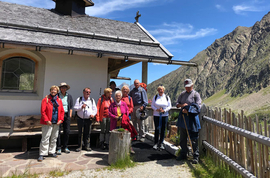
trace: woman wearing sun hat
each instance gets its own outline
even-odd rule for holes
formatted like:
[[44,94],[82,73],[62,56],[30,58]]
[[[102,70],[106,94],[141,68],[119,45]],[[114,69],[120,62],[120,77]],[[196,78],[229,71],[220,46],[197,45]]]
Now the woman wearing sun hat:
[[[70,129],[70,121],[72,116],[73,100],[72,96],[66,91],[70,89],[70,87],[67,83],[63,82],[59,85],[60,91],[58,94],[59,98],[61,98],[62,101],[65,114],[64,115],[64,120],[62,124],[60,125],[59,130],[59,135],[57,139],[57,149],[56,153],[59,155],[61,155],[61,145],[63,144],[63,151],[66,153],[70,153],[70,151],[68,148],[68,144]],[[62,144],[61,143],[61,138],[60,131],[61,133],[61,128],[63,128],[63,137]]]

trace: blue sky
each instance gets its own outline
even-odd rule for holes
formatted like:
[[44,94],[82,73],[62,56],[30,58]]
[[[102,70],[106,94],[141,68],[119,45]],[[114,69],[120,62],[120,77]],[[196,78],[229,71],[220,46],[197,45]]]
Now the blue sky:
[[[253,26],[256,21],[260,21],[270,8],[270,0],[264,0],[190,0],[116,0],[91,0],[96,4],[92,7],[87,7],[86,12],[88,15],[122,21],[133,23],[135,20],[136,13],[139,9],[141,16],[138,22],[147,30],[174,55],[173,60],[177,60],[188,61],[194,57],[197,53],[205,49],[217,39],[220,38],[234,30],[238,26],[244,26],[248,27]],[[148,84],[174,70],[180,67],[176,65],[164,65],[149,63],[148,68]],[[50,0],[0,0],[3,1],[50,9],[55,7],[54,1]],[[129,77],[133,80],[124,82],[132,84],[134,79],[141,79],[141,63],[129,67],[120,71],[119,76]],[[115,80],[118,86],[124,80]]]

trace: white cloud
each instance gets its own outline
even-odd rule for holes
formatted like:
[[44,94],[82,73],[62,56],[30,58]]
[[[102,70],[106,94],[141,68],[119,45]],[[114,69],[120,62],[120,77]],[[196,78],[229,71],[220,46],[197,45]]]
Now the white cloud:
[[220,4],[216,4],[215,7],[220,11],[226,11],[226,9],[222,6]]
[[144,6],[148,4],[153,1],[157,1],[155,0],[105,0],[98,0],[94,1],[95,5],[93,7],[89,8],[86,9],[86,13],[92,16],[98,16],[105,15],[112,12],[117,11],[123,11],[127,9]]
[[252,0],[254,1],[249,1],[238,5],[234,5],[232,8],[235,13],[240,15],[244,15],[248,12],[256,12],[267,11],[269,9],[270,5],[269,3],[266,3],[269,1],[264,1]]
[[193,26],[189,24],[185,24],[177,23],[173,22],[175,23],[167,24],[169,23],[164,23],[160,29],[150,30],[149,31],[158,41],[165,45],[169,45],[178,43],[179,40],[184,39],[195,39],[200,38],[211,35],[215,34],[217,31],[217,29],[211,28],[206,28],[195,31]]

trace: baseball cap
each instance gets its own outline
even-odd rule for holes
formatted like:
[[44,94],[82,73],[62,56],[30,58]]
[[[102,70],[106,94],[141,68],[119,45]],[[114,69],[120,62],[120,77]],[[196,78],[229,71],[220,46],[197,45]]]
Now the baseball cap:
[[191,87],[193,84],[191,79],[186,79],[184,82],[184,86],[187,87]]

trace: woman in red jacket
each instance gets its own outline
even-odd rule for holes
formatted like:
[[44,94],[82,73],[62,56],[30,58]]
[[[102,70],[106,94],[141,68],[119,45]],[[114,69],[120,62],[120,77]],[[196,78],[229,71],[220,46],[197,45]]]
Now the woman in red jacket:
[[54,85],[50,88],[50,95],[48,95],[42,100],[41,107],[41,118],[40,122],[42,125],[42,138],[40,144],[38,161],[40,162],[44,160],[44,156],[50,156],[56,158],[57,156],[55,153],[56,147],[56,143],[58,135],[59,129],[59,125],[63,122],[64,118],[64,110],[63,106],[62,101],[58,96],[57,94],[59,90],[58,86]]
[[109,139],[110,124],[109,111],[109,106],[114,102],[112,98],[112,89],[109,88],[105,88],[104,90],[104,94],[100,97],[97,104],[97,108],[96,121],[100,122],[101,129],[100,138],[100,143],[101,149],[108,149]]

